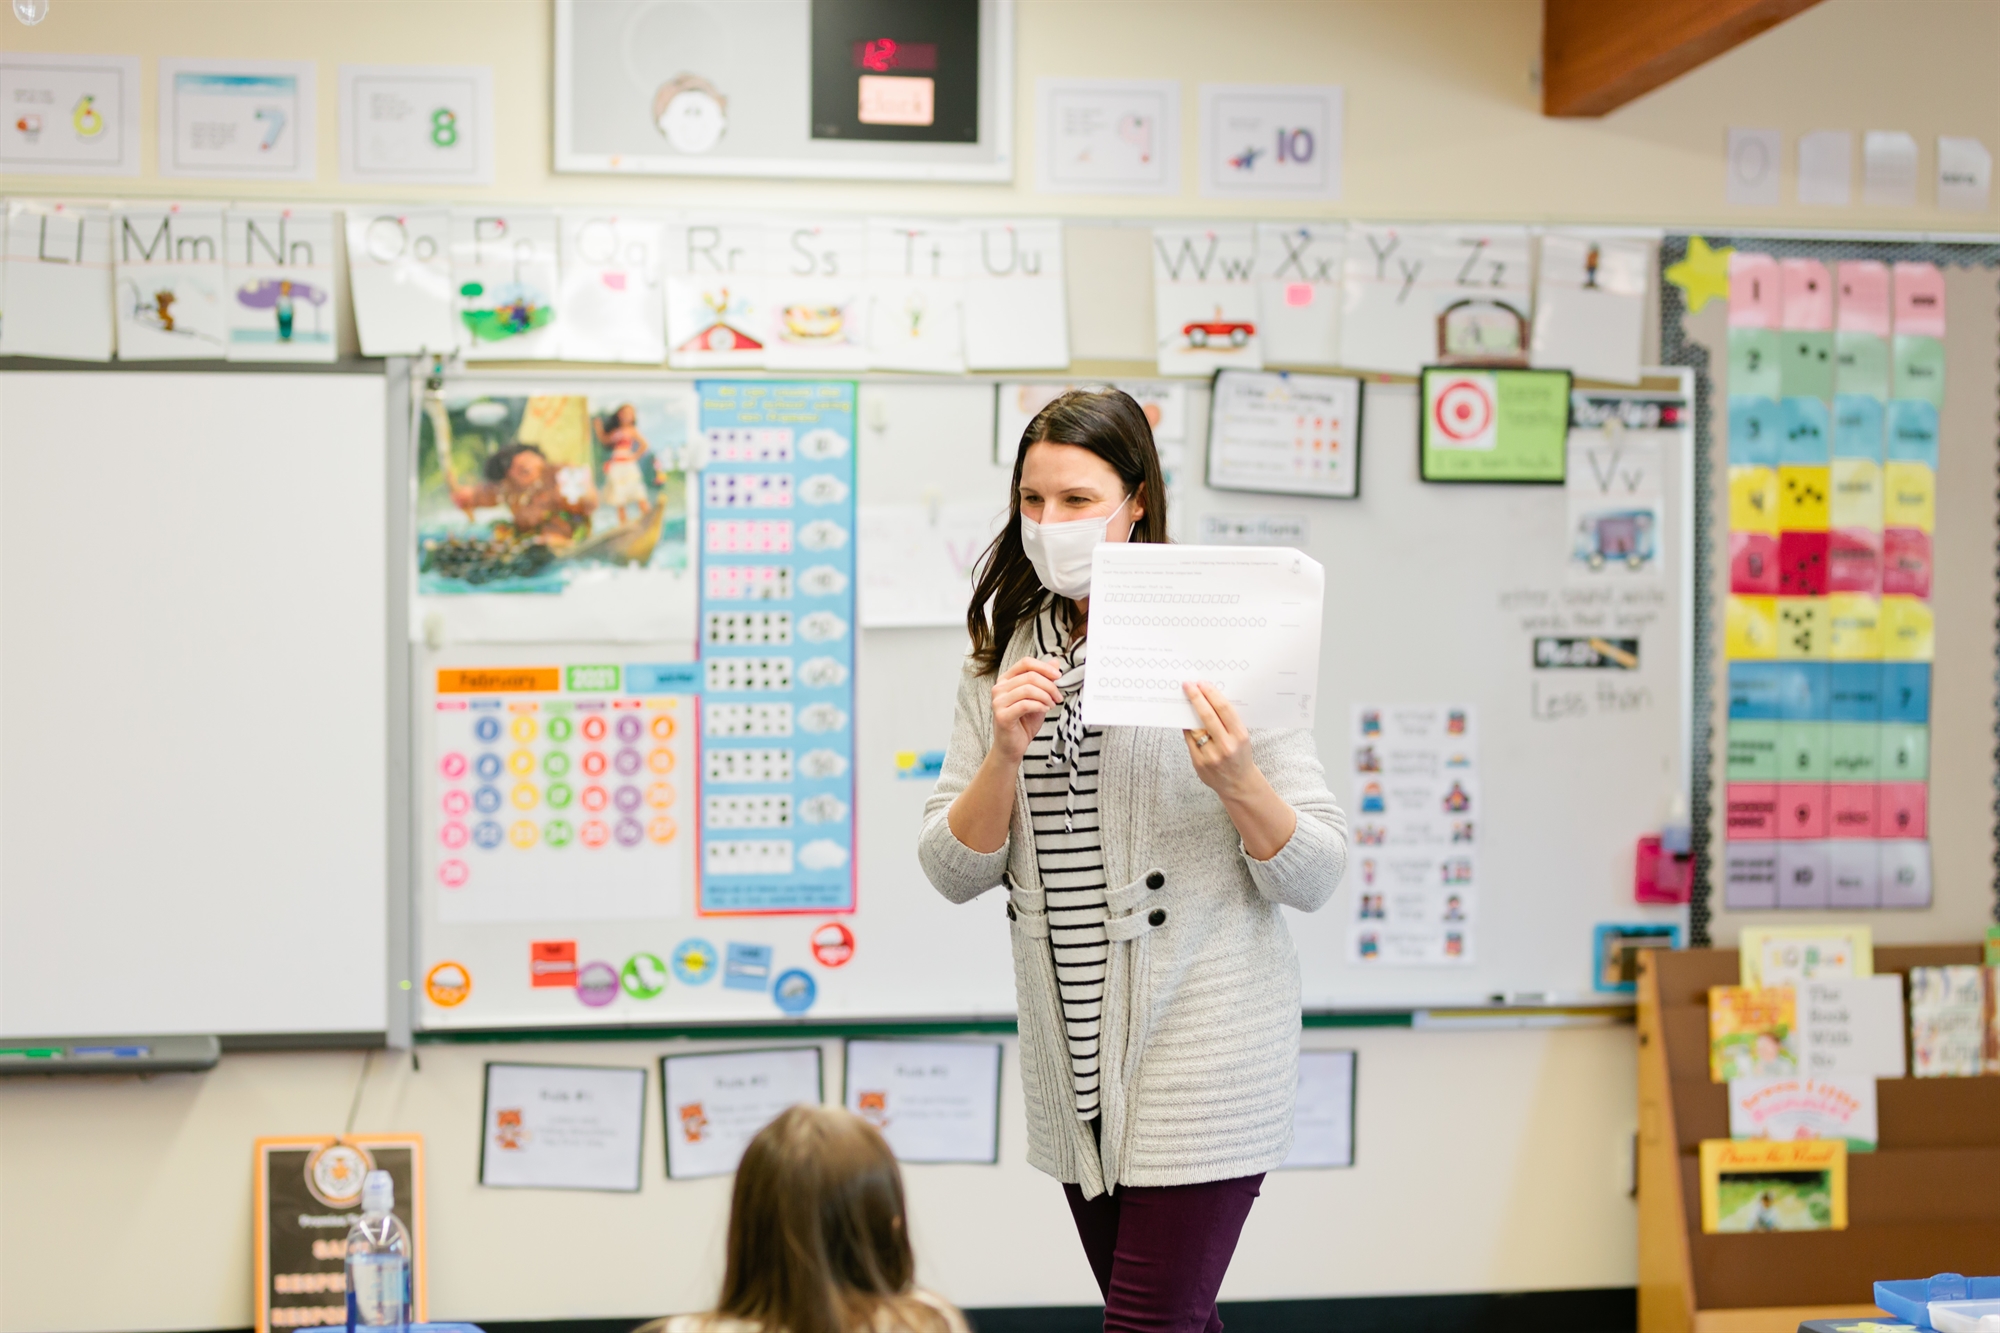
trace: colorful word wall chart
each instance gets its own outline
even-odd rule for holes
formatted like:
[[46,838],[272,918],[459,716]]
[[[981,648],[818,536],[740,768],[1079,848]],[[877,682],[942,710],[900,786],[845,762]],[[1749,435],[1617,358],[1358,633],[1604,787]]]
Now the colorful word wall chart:
[[1732,255],[1728,372],[1729,589],[1725,617],[1728,693],[1725,900],[1730,909],[1922,908],[1932,899],[1927,800],[1933,616],[1930,597],[1945,323],[1943,279],[1929,264],[1826,263],[1740,252]]
[[1477,885],[1477,831],[1481,808],[1473,711],[1468,705],[1357,705],[1352,732],[1354,917],[1349,930],[1349,961],[1367,966],[1451,966],[1474,962],[1473,930]]
[[579,663],[555,666],[438,669],[433,711],[433,797],[426,803],[421,845],[439,920],[449,923],[648,920],[685,915],[691,870],[694,733],[693,664],[635,665]]
[[855,391],[852,382],[700,382],[703,470],[700,490],[702,713],[699,911],[713,915],[849,911],[855,902],[853,757],[855,581]]

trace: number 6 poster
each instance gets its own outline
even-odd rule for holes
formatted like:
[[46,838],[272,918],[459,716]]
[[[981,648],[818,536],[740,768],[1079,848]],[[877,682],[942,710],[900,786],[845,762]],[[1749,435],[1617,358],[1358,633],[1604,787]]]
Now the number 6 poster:
[[1341,193],[1343,90],[1339,85],[1238,85],[1204,84],[1201,88],[1201,194],[1206,197],[1338,199]]

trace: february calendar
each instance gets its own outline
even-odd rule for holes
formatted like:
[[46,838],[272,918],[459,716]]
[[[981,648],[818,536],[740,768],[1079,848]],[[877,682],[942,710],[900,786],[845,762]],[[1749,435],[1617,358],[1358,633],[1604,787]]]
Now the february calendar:
[[694,667],[686,662],[660,665],[591,662],[543,666],[439,669],[432,714],[435,798],[429,802],[423,844],[440,920],[447,922],[519,922],[555,920],[650,920],[685,915],[692,876],[695,727]]
[[852,911],[854,904],[854,385],[846,382],[703,381],[699,385],[704,468],[700,486],[702,715],[699,910],[706,915]]

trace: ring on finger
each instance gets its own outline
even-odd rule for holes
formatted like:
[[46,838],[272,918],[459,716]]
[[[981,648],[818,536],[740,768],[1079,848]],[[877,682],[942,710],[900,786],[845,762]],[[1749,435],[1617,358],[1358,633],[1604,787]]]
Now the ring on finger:
[[1209,744],[1212,738],[1206,730],[1195,730],[1190,734],[1197,748],[1203,747]]

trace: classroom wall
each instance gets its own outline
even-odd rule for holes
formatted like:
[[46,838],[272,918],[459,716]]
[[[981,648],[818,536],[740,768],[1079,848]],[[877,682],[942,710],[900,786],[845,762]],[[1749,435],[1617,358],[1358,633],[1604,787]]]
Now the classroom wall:
[[[656,207],[725,206],[1001,214],[1022,210],[1079,215],[1228,215],[1621,222],[1641,225],[1715,223],[1978,229],[1978,218],[1931,208],[1936,134],[1972,135],[2000,151],[2000,100],[1991,96],[1991,70],[2000,53],[2000,5],[1987,0],[1830,0],[1601,120],[1545,120],[1539,113],[1540,0],[1228,0],[1151,0],[1150,4],[1017,0],[1016,181],[1012,187],[760,182],[678,178],[558,176],[551,169],[552,5],[542,0],[262,0],[54,0],[50,18],[32,30],[7,22],[0,43],[17,50],[141,55],[146,174],[136,179],[35,178],[9,182],[18,191],[353,199],[336,178],[336,74],[339,63],[487,63],[496,67],[497,177],[491,190],[411,189],[406,197],[621,202]],[[318,59],[320,180],[312,186],[163,182],[153,176],[154,56]],[[1197,85],[1202,82],[1338,82],[1346,87],[1345,196],[1338,204],[1215,202],[1198,198],[1194,166]],[[1033,81],[1043,76],[1177,78],[1184,80],[1183,194],[1173,199],[1038,195],[1033,188]],[[1799,134],[1817,130],[1904,129],[1919,142],[1919,208],[1843,207],[1731,208],[1723,202],[1725,132],[1730,125],[1783,129],[1789,155]]]
[[[1267,1180],[1222,1295],[1227,1299],[1630,1285],[1634,1279],[1635,1205],[1627,1195],[1635,1117],[1635,1059],[1630,1027],[1500,1032],[1312,1031],[1308,1046],[1358,1050],[1357,1166],[1349,1170],[1278,1173]],[[359,1095],[356,1132],[422,1132],[428,1157],[430,1316],[476,1320],[644,1316],[707,1306],[720,1280],[729,1178],[669,1183],[664,1177],[657,1057],[686,1042],[437,1046],[374,1056]],[[9,1079],[0,1090],[0,1331],[242,1328],[252,1321],[251,1142],[258,1135],[338,1132],[355,1102],[361,1053],[231,1055],[207,1075]],[[1004,1051],[1000,1165],[906,1168],[921,1281],[964,1305],[1087,1304],[1096,1294],[1057,1184],[1028,1167],[1014,1042]],[[481,1189],[477,1184],[483,1063],[494,1060],[636,1066],[649,1069],[643,1191],[635,1195]],[[839,1043],[827,1043],[828,1094],[840,1096]]]
[[[1082,218],[1249,215],[1987,230],[1991,220],[1930,208],[1935,135],[1963,133],[2000,149],[2000,102],[1991,95],[2000,13],[1994,0],[1831,0],[1602,121],[1546,121],[1538,115],[1539,0],[1346,0],[1342,3],[1084,3],[1026,0],[1019,4],[1015,186],[924,186],[556,176],[549,168],[551,6],[543,0],[175,0],[54,0],[51,18],[32,31],[0,17],[0,43],[9,49],[141,55],[146,173],[137,179],[9,178],[10,193],[97,196],[358,198],[335,179],[335,75],[339,62],[490,63],[497,69],[498,177],[490,191],[410,190],[406,197],[927,213],[1059,214]],[[1308,1041],[1360,1050],[1359,1166],[1349,1172],[1278,1176],[1254,1214],[1224,1295],[1239,1298],[1620,1286],[1635,1281],[1633,1207],[1624,1194],[1635,1115],[1630,1028],[1503,1032],[1315,1031]],[[0,1331],[240,1328],[250,1320],[249,1141],[258,1134],[335,1132],[345,1123],[363,1056],[344,1052],[230,1056],[208,1075],[0,1080]],[[647,1188],[637,1197],[484,1192],[475,1186],[480,1068],[486,1058],[648,1064],[669,1043],[424,1048],[418,1073],[406,1055],[376,1057],[355,1128],[424,1132],[430,1145],[433,1314],[481,1319],[647,1314],[703,1304],[714,1290],[726,1181],[669,1185],[662,1179],[657,1112],[649,1122]],[[1023,1165],[1021,1116],[1010,1048],[1000,1168],[912,1168],[913,1226],[928,1283],[969,1305],[1087,1302],[1094,1293],[1053,1186]],[[321,180],[312,186],[163,183],[152,174],[156,56],[316,57],[320,63]],[[1185,81],[1184,193],[1171,199],[1044,197],[1033,192],[1033,83],[1046,75],[1178,77]],[[1212,203],[1195,193],[1195,85],[1231,81],[1341,82],[1347,88],[1346,195],[1337,205]],[[1722,143],[1728,125],[1782,128],[1788,139],[1817,128],[1908,130],[1921,146],[1918,209],[1725,206]]]

